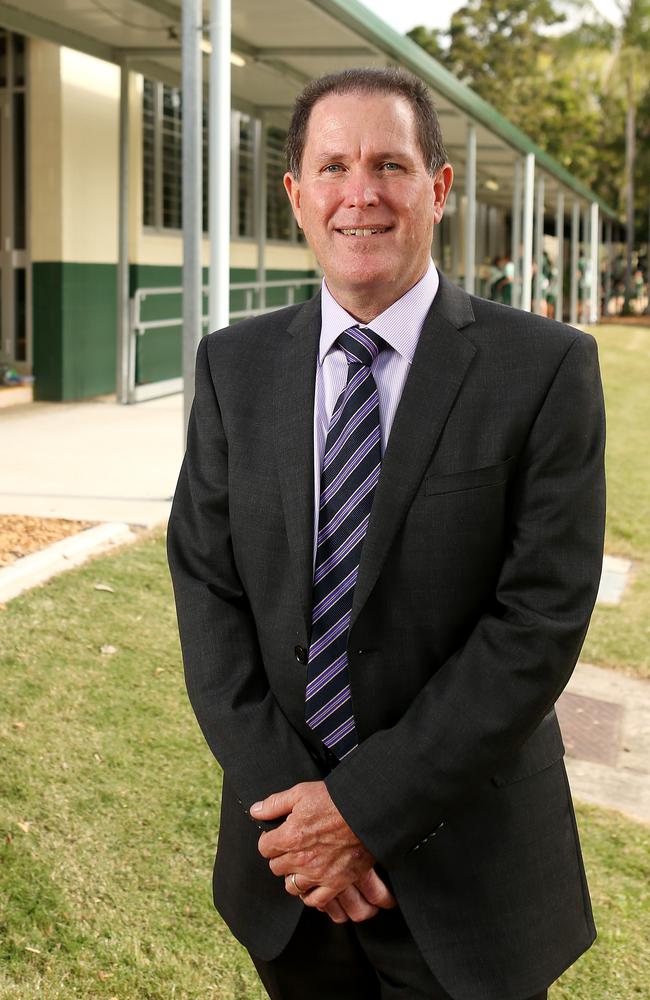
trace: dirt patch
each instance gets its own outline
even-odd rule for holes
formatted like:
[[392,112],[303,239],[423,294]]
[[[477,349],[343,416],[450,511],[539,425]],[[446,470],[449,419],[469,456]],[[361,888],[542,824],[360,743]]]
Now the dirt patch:
[[0,567],[8,565],[20,558],[93,526],[96,522],[70,520],[17,515],[0,515]]

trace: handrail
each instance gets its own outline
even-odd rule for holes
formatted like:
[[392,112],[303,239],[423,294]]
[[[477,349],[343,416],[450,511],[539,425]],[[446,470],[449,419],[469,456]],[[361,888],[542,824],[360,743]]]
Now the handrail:
[[[141,315],[142,303],[151,296],[182,295],[183,290],[182,286],[138,287],[130,301],[130,325],[128,373],[128,401],[133,402],[180,390],[181,379],[173,379],[141,386],[136,386],[136,371],[137,339],[150,331],[182,327],[182,317],[144,320]],[[230,283],[230,292],[244,292],[244,309],[230,310],[229,317],[231,321],[265,314],[295,303],[295,292],[297,288],[320,286],[321,277],[276,279],[265,281],[254,280]],[[254,297],[258,295],[258,301],[264,301],[262,295],[266,290],[286,288],[287,302],[276,305],[253,305]],[[205,314],[202,318],[202,326],[206,328],[210,318]],[[202,286],[202,293],[208,296],[208,286]]]

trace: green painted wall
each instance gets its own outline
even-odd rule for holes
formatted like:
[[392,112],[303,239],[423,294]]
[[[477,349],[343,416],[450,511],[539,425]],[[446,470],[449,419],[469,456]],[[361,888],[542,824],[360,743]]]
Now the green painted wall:
[[[35,384],[34,395],[36,400],[75,400],[113,392],[115,388],[117,321],[117,265],[38,262],[33,264],[33,339]],[[180,376],[182,370],[181,347],[181,323],[174,327],[153,329],[139,336],[136,357],[136,382],[142,384]],[[130,265],[130,295],[138,288],[179,287],[182,282],[182,268],[171,266]],[[142,303],[141,317],[145,320],[181,317],[182,303],[180,294],[151,296]],[[266,270],[267,280],[314,276],[314,271]],[[231,283],[256,279],[255,269],[231,269]],[[286,301],[286,291],[279,289],[267,291],[267,305],[283,305]],[[244,292],[232,292],[230,310],[245,308]],[[313,288],[296,289],[295,302],[304,301],[313,294]],[[208,272],[204,269],[204,285],[208,283]],[[207,314],[207,298],[203,311]]]
[[32,264],[33,286],[33,340],[35,385],[34,396],[36,400],[74,400],[113,392],[115,387],[117,270],[115,265],[50,262],[36,262]]
[[[181,335],[181,324],[175,327],[151,329],[139,337],[136,358],[136,383],[143,384],[179,376],[182,370]],[[178,287],[182,284],[182,268],[145,265],[132,265],[130,269],[130,293],[132,297],[137,288]],[[181,317],[182,301],[180,295],[172,294],[161,296],[151,296],[142,303],[141,317],[144,321]],[[300,272],[268,269],[266,273],[266,280],[279,280],[300,277],[310,277],[314,275],[313,271]],[[230,274],[231,283],[256,280],[256,271],[252,269],[232,268]],[[268,306],[286,304],[286,289],[269,289],[265,300]],[[245,292],[235,290],[230,295],[230,309],[234,311],[246,308]],[[313,295],[314,288],[296,289],[295,302],[304,301]],[[204,316],[208,311],[207,296],[204,296],[203,305]],[[208,271],[204,269],[203,280],[205,286],[208,282]]]

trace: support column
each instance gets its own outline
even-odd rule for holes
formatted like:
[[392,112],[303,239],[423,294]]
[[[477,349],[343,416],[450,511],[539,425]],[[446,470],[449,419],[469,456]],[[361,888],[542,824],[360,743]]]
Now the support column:
[[557,272],[557,285],[555,311],[555,318],[560,321],[563,321],[563,297],[565,268],[564,259],[564,193],[561,189],[557,194],[556,217],[557,258],[556,262]]
[[122,59],[120,71],[119,140],[119,195],[118,218],[117,331],[116,396],[116,403],[129,403],[129,375],[133,366],[130,362],[131,353],[129,285],[129,204],[128,192],[129,180],[129,71],[126,61]]
[[457,196],[455,204],[455,210],[451,218],[451,269],[452,279],[455,283],[459,283],[460,277],[460,257],[461,235],[460,217],[461,213],[461,198]]
[[464,289],[469,293],[474,293],[475,289],[476,224],[476,160],[477,156],[476,137],[476,126],[470,122],[467,127],[466,181],[465,188],[467,202],[465,220],[465,270]]
[[260,110],[255,133],[255,148],[257,160],[256,181],[255,220],[255,230],[257,237],[257,280],[261,285],[258,295],[258,308],[266,308],[266,295],[264,285],[266,278],[266,264],[265,259],[267,224],[267,125],[264,112]]
[[570,304],[569,321],[571,325],[576,325],[578,318],[578,266],[580,226],[580,205],[578,201],[574,199],[572,207],[571,240],[570,266],[571,270],[570,277]]
[[543,292],[542,288],[543,276],[542,272],[543,266],[544,209],[545,205],[545,181],[543,176],[539,176],[537,180],[536,189],[535,230],[534,244],[535,248],[535,261],[536,265],[534,287],[535,291],[534,298],[534,312],[542,314],[542,298]]
[[612,223],[611,219],[607,219],[605,223],[605,239],[606,263],[604,285],[604,293],[605,315],[609,315],[609,304],[612,292]]
[[210,245],[209,288],[209,331],[220,329],[229,325],[230,267],[230,131],[231,96],[231,0],[210,0],[210,42],[211,46],[209,102],[209,231]]
[[523,203],[523,255],[521,301],[521,309],[531,312],[531,295],[533,236],[534,181],[535,177],[535,159],[534,154],[530,153],[525,156]]
[[511,237],[511,259],[514,266],[514,273],[512,293],[512,305],[520,308],[521,296],[521,274],[520,257],[522,210],[522,163],[521,158],[517,158],[514,165]]
[[201,0],[183,0],[182,15],[182,82],[183,104],[182,156],[183,287],[183,350],[184,416],[186,429],[194,393],[194,371],[196,350],[202,334],[202,86],[201,43],[202,21]]
[[590,266],[591,280],[589,292],[589,321],[596,324],[599,320],[600,292],[600,261],[599,256],[600,233],[599,208],[597,202],[592,202],[590,208]]

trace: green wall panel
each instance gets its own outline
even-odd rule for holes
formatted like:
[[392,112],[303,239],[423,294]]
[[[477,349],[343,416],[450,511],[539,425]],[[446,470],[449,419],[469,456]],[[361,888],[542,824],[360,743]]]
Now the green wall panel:
[[[33,326],[35,398],[39,400],[70,400],[86,398],[115,391],[116,342],[117,338],[117,266],[108,264],[85,264],[54,262],[33,263]],[[136,357],[136,380],[139,385],[180,376],[182,369],[181,322],[177,326],[148,330],[138,338]],[[129,271],[130,295],[138,288],[180,287],[182,281],[182,268],[173,266],[131,265]],[[181,294],[148,295],[142,304],[141,318],[146,321],[160,319],[180,318],[182,310]],[[312,276],[314,271],[266,270],[267,281]],[[256,269],[231,269],[231,283],[256,279]],[[286,304],[286,290],[272,289],[267,292],[267,306]],[[245,308],[244,292],[231,292],[230,309],[235,310]],[[296,289],[295,302],[306,301],[313,293],[313,288]],[[208,271],[204,269],[204,285],[208,283]],[[204,299],[204,314],[208,311],[207,295]]]
[[33,322],[35,398],[39,400],[75,400],[112,392],[115,387],[117,269],[115,265],[50,262],[33,263]]
[[[180,376],[182,369],[182,328],[180,323],[175,327],[154,328],[146,331],[138,339],[136,358],[136,381],[139,385]],[[132,265],[130,269],[130,293],[132,297],[138,288],[180,287],[182,283],[182,267],[144,265]],[[180,294],[149,295],[142,303],[140,314],[143,321],[180,318],[182,311],[182,299]],[[313,271],[298,272],[289,270],[268,269],[265,274],[268,281],[313,276]],[[232,268],[230,274],[231,283],[256,280],[257,273],[255,269]],[[271,289],[267,291],[266,305],[282,305],[286,303],[286,289]],[[244,290],[234,290],[230,296],[230,310],[235,311],[246,307]],[[296,288],[295,302],[306,301],[313,293],[313,288]],[[208,304],[207,295],[203,299],[203,313],[207,316]],[[204,268],[203,277],[204,287],[208,284],[208,271]]]

